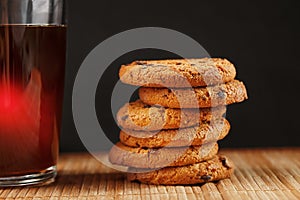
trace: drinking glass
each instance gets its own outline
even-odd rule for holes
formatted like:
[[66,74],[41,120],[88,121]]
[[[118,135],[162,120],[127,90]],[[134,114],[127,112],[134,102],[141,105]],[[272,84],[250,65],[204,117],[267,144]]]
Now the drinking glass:
[[61,123],[63,93],[65,70],[66,46],[66,35],[65,2],[62,0],[0,0],[0,187],[10,186],[39,185],[47,184],[53,182],[57,173],[56,167],[57,163],[59,148],[59,138]]

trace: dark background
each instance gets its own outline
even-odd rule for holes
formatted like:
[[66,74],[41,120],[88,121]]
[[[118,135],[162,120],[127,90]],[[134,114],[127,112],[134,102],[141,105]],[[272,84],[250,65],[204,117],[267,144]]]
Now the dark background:
[[[164,27],[176,30],[188,35],[199,42],[213,57],[226,57],[235,64],[238,72],[237,78],[243,81],[247,86],[249,98],[246,102],[229,106],[227,116],[232,126],[231,133],[220,143],[222,147],[260,147],[283,146],[300,146],[299,116],[300,110],[298,105],[300,88],[300,67],[299,63],[300,55],[300,11],[300,0],[279,0],[209,1],[185,1],[173,2],[161,1],[157,2],[153,1],[121,1],[117,2],[93,0],[80,1],[68,0],[68,53],[63,122],[61,137],[61,151],[80,151],[85,150],[79,139],[74,125],[71,108],[73,83],[78,69],[89,52],[102,41],[113,35],[125,30],[139,27],[152,26]],[[169,53],[152,50],[142,50],[136,52],[132,52],[121,57],[114,62],[107,71],[99,84],[96,100],[99,120],[104,129],[112,140],[116,140],[118,136],[118,130],[112,118],[109,108],[111,90],[118,77],[117,75],[119,64],[131,62],[136,59],[148,59],[177,57]]]

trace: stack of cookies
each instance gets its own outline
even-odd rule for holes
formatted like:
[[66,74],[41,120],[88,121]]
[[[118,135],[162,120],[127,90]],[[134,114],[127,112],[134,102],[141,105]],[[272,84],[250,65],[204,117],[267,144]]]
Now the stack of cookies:
[[109,159],[111,163],[129,167],[128,179],[145,183],[169,185],[180,184],[196,184],[228,178],[233,173],[233,163],[226,157],[218,154],[218,146],[217,141],[223,139],[229,132],[231,124],[224,118],[226,111],[226,105],[241,102],[247,99],[247,92],[243,83],[235,79],[236,73],[235,66],[226,59],[214,58],[203,58],[201,59],[188,59],[137,61],[127,65],[123,65],[120,70],[120,78],[123,83],[139,86],[139,100],[128,103],[121,108],[117,115],[117,120],[121,129],[119,142],[110,150]]

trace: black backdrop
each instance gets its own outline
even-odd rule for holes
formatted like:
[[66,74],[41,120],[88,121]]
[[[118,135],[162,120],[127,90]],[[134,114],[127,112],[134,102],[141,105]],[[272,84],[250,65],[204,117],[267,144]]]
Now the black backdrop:
[[[209,52],[212,57],[226,57],[235,64],[238,72],[237,78],[245,81],[250,99],[243,103],[229,106],[227,116],[231,123],[232,127],[231,133],[220,143],[222,147],[259,147],[282,146],[300,146],[299,116],[300,110],[298,105],[300,88],[300,67],[299,63],[300,55],[300,11],[300,0],[278,0],[210,1],[187,1],[173,2],[161,1],[157,2],[153,1],[121,1],[117,2],[93,0],[81,1],[68,0],[69,11],[68,16],[68,54],[63,121],[61,137],[61,151],[80,151],[85,150],[78,137],[73,121],[71,105],[72,87],[77,71],[85,57],[94,47],[107,38],[122,31],[133,28],[149,26],[155,26],[169,28],[185,33],[196,40]],[[109,108],[111,88],[117,80],[118,65],[137,59],[166,58],[175,56],[168,53],[151,50],[144,50],[126,54],[115,61],[106,72],[99,85],[96,100],[96,106],[100,122],[111,139],[116,141],[118,134],[118,129],[113,121]]]

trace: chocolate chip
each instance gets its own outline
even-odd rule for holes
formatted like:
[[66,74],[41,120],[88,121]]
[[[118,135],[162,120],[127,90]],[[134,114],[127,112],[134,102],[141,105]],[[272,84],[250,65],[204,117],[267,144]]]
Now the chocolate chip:
[[145,62],[139,61],[135,61],[136,66],[137,65],[141,65],[145,64]]
[[152,106],[148,105],[144,105],[143,108],[150,108]]
[[208,100],[207,99],[207,97],[203,95],[202,97],[201,95],[201,99],[204,101]]
[[123,120],[124,121],[130,116],[126,115],[120,118]]
[[205,181],[209,181],[212,177],[209,175],[204,175],[200,177],[201,179]]
[[225,157],[220,157],[220,159],[222,163],[222,165],[228,168],[231,168],[230,164],[229,166]]

